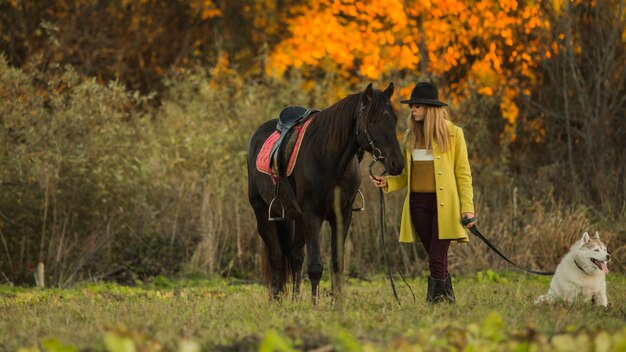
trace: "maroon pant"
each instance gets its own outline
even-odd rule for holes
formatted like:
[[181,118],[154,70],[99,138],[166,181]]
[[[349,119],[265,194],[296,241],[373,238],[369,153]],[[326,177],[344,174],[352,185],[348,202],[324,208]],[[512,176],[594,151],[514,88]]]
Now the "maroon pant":
[[436,193],[420,193],[410,192],[410,211],[412,223],[428,255],[430,275],[435,279],[444,280],[448,278],[448,273],[447,269],[448,265],[447,256],[451,240],[440,240],[438,237],[437,202]]

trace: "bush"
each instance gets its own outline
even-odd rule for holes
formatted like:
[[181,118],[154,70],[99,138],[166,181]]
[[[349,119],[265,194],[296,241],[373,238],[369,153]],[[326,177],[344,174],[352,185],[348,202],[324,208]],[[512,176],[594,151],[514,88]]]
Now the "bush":
[[[105,84],[81,77],[70,67],[47,66],[35,60],[21,69],[12,68],[0,58],[0,140],[4,147],[0,152],[0,278],[14,283],[32,284],[36,266],[44,262],[46,284],[66,286],[80,280],[116,280],[130,283],[156,275],[214,275],[259,278],[262,252],[252,210],[247,201],[246,155],[248,138],[261,122],[276,116],[284,106],[294,104],[322,108],[328,106],[342,90],[333,88],[337,82],[328,79],[310,88],[295,74],[284,82],[244,80],[230,69],[180,71],[163,82],[164,92],[156,103],[152,96],[130,91],[116,82]],[[466,128],[471,158],[481,230],[515,261],[550,271],[566,249],[583,231],[599,230],[613,250],[624,251],[624,238],[611,218],[597,226],[588,206],[575,203],[566,205],[548,192],[533,197],[533,190],[551,188],[551,177],[519,173],[511,167],[509,146],[498,144],[497,128],[487,123],[498,101],[477,97],[452,115]],[[366,212],[354,216],[347,247],[346,272],[353,276],[366,276],[380,272],[384,266],[379,236],[378,193],[365,178],[361,187],[366,199]],[[401,246],[396,243],[403,191],[386,196],[389,258],[396,258],[402,272],[417,276],[428,268],[420,245]],[[452,246],[451,269],[457,272],[506,266],[475,239],[471,245]],[[328,227],[322,230],[323,257],[329,261]],[[361,166],[363,175],[367,173],[367,157]],[[544,167],[542,173],[549,176],[550,167]]]

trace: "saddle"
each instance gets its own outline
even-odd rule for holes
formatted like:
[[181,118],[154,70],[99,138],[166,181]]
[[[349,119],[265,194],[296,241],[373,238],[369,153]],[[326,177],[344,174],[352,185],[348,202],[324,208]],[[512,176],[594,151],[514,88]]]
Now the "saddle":
[[286,175],[287,163],[285,160],[285,151],[291,136],[294,131],[294,127],[306,122],[311,116],[313,114],[320,111],[317,109],[309,109],[299,106],[290,106],[283,109],[279,114],[278,122],[276,128],[280,133],[280,135],[270,152],[269,156],[270,164],[270,170],[274,167],[273,163],[276,162],[276,168],[278,176],[282,176]]
[[[285,108],[280,112],[276,129],[266,141],[261,151],[257,157],[257,168],[260,172],[264,172],[271,176],[274,181],[274,194],[268,209],[268,221],[285,221],[285,208],[278,196],[279,188],[279,184],[282,178],[286,177],[288,173],[287,169],[292,168],[298,152],[299,144],[307,125],[309,124],[311,115],[320,110],[314,109],[309,109],[299,106],[290,106]],[[290,185],[289,181],[286,181],[284,189],[290,202],[299,214],[303,214],[297,203],[295,195]],[[276,207],[280,215],[276,216],[272,216],[272,209]],[[266,145],[271,148],[268,154],[263,153],[263,149]],[[288,161],[285,153],[287,150],[292,150]],[[290,138],[295,134],[295,138]]]
[[[269,151],[269,157],[263,151],[263,147],[257,158],[257,169],[269,175],[275,175],[274,192],[273,197],[268,208],[268,221],[285,221],[285,208],[278,195],[280,179],[286,177],[293,167],[298,152],[299,144],[312,115],[321,110],[315,109],[309,109],[299,106],[290,106],[285,108],[280,112],[276,129],[264,145],[269,147],[271,142],[276,141]],[[297,202],[296,197],[289,181],[285,180],[284,190],[290,203],[295,208],[298,213],[303,214]],[[361,198],[362,206],[358,208],[353,208],[352,211],[363,211],[365,202],[362,193],[359,188],[358,193]],[[277,210],[278,216],[272,216],[272,209]],[[286,151],[295,154],[288,157],[284,156]],[[277,133],[281,133],[278,138],[272,139]],[[295,138],[291,138],[294,133],[296,134]],[[363,157],[361,152],[359,160]]]

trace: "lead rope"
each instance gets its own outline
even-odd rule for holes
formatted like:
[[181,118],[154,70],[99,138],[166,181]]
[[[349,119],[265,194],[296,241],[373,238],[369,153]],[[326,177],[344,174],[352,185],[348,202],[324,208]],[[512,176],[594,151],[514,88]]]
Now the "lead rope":
[[[393,294],[399,306],[401,303],[395,287],[395,285],[387,256],[386,244],[385,239],[385,208],[384,193],[382,189],[383,188],[379,188],[380,208],[381,239],[383,250],[383,255],[387,270],[387,274],[392,288]],[[371,176],[375,176],[373,174],[372,168],[375,163],[383,159],[382,155],[379,149],[374,147],[373,143],[370,138],[370,142],[373,151],[372,155],[374,158],[369,165],[369,172]],[[407,287],[408,287],[413,297],[414,303],[416,303],[416,298],[414,293],[411,287],[407,282],[398,267],[394,261],[394,264],[398,273]],[[382,173],[384,176],[385,172]]]

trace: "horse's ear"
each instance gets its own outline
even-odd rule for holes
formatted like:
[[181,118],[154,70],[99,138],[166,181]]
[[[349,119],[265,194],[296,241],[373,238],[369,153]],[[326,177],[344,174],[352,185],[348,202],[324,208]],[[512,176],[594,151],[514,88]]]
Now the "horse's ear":
[[365,90],[362,95],[362,101],[365,106],[373,100],[373,92],[372,83],[370,83]]
[[394,92],[394,83],[392,82],[390,82],[389,86],[384,90],[383,94],[389,99],[390,99]]

